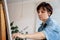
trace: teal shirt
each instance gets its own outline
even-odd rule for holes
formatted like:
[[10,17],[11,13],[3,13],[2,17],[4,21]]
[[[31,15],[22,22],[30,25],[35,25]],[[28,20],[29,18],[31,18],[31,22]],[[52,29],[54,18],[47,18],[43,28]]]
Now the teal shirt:
[[42,24],[40,28],[39,27],[38,32],[42,32],[41,31],[45,34],[47,40],[60,40],[60,26],[54,21],[50,18],[48,18],[48,19],[45,24],[45,25]]

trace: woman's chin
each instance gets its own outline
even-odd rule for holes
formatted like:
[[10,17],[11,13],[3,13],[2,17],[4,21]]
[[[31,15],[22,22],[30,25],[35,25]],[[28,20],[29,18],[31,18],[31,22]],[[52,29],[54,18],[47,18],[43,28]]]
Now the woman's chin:
[[41,17],[40,20],[42,21]]

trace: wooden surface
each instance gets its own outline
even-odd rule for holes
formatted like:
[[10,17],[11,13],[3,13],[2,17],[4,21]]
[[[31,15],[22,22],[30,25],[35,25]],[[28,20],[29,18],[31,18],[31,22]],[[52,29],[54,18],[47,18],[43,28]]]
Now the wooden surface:
[[0,5],[0,40],[1,40],[1,3]]
[[6,30],[5,21],[3,8],[2,4],[0,2],[0,40],[6,40]]

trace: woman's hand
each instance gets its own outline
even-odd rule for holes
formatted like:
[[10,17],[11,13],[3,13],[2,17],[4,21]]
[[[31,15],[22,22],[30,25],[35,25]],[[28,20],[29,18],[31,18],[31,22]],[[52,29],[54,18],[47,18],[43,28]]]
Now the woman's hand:
[[15,33],[11,35],[13,36],[12,37],[13,39],[17,37],[21,38],[25,38],[25,35],[20,33]]

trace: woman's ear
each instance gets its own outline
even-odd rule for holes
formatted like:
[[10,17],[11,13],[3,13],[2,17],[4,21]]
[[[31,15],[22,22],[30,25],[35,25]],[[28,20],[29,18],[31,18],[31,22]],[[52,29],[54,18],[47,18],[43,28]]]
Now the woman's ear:
[[51,14],[51,12],[48,12],[48,16],[52,15]]

